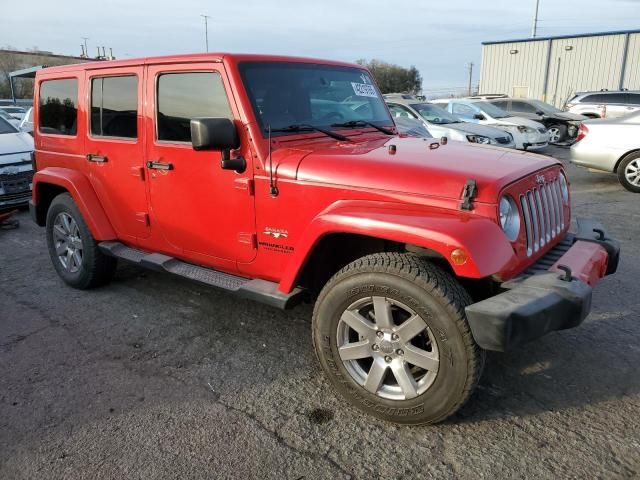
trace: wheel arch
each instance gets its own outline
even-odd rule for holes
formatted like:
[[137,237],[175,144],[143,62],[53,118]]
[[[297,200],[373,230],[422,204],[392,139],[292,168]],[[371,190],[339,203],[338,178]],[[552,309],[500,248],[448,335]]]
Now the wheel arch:
[[97,240],[112,240],[118,238],[89,180],[83,173],[71,169],[59,167],[49,167],[39,171],[34,175],[32,201],[34,209],[34,215],[37,225],[45,226],[47,212],[54,198],[63,193],[68,193],[75,202],[93,236]]
[[[305,230],[295,249],[294,254],[284,270],[280,285],[282,291],[286,293],[301,282],[314,283],[311,279],[320,271],[319,277],[325,280],[341,268],[355,259],[368,254],[395,251],[408,251],[424,256],[450,270],[455,276],[477,279],[484,278],[505,270],[517,260],[512,248],[499,226],[491,220],[459,212],[444,213],[436,210],[409,209],[405,206],[396,209],[359,201],[348,201],[332,210],[318,215]],[[468,261],[463,265],[455,265],[450,259],[451,252],[459,248],[468,254]]]
[[627,152],[620,157],[617,161],[614,168],[613,173],[617,173],[619,165],[628,157],[633,154],[640,153],[640,148],[638,148]]

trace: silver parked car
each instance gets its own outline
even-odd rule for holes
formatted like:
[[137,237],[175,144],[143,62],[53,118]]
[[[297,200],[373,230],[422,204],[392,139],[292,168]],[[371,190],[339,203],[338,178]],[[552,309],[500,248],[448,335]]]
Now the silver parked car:
[[580,127],[576,143],[571,148],[571,163],[592,169],[618,174],[619,182],[628,190],[635,193],[640,193],[640,111],[624,117],[608,119],[596,119],[583,122]]
[[19,125],[19,129],[32,135],[33,137],[33,109],[32,107],[27,110],[25,115]]
[[27,133],[21,131],[0,117],[0,212],[10,210],[15,207],[26,205],[31,197],[32,178],[33,176],[32,153],[34,149],[34,139]]
[[0,109],[2,110],[17,120],[20,121],[22,120],[26,112],[25,108],[17,106],[1,106],[0,104]]
[[441,137],[445,136],[452,140],[484,144],[490,144],[510,148],[515,148],[515,144],[510,133],[497,128],[464,121],[436,105],[422,102],[416,99],[384,98],[392,115],[396,121],[403,118],[420,121],[434,137]]
[[586,116],[592,118],[613,118],[627,115],[636,111],[640,111],[640,91],[608,91],[604,90],[596,92],[580,92],[566,102],[565,109],[566,111]]

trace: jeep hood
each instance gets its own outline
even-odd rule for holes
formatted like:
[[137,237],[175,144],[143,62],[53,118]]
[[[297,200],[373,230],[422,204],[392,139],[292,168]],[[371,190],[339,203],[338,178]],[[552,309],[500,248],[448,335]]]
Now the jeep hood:
[[[452,141],[433,149],[429,145],[437,143],[435,139],[396,138],[356,143],[339,142],[330,147],[312,150],[300,159],[295,176],[298,180],[374,190],[400,192],[455,199],[460,198],[465,182],[469,179],[477,180],[478,192],[476,202],[495,203],[501,190],[509,184],[536,171],[559,164],[556,160],[545,156],[495,147]],[[396,148],[395,154],[391,154],[389,148],[393,144]],[[290,159],[294,156],[290,150],[286,156]],[[285,167],[282,172],[293,171]]]

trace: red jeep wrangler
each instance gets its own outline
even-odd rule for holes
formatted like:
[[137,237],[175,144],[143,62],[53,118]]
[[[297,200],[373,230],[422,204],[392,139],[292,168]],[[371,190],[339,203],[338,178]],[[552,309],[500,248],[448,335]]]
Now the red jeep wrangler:
[[305,298],[316,298],[312,327],[315,351],[332,384],[350,403],[382,419],[411,424],[438,422],[453,414],[468,399],[481,375],[485,350],[503,351],[552,331],[578,326],[589,313],[593,285],[618,268],[619,246],[598,223],[578,219],[576,233],[569,233],[571,211],[568,183],[560,163],[543,156],[491,147],[399,135],[370,72],[358,65],[308,59],[252,55],[200,54],[54,67],[38,71],[35,90],[36,162],[31,213],[38,225],[44,226],[53,266],[66,283],[81,290],[109,282],[118,259],[181,276],[284,309]]

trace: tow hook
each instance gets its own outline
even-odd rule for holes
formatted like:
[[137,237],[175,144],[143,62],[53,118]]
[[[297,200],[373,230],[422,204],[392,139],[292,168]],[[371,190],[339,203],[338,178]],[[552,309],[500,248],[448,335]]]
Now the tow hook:
[[558,265],[557,268],[562,271],[565,272],[563,276],[559,278],[563,281],[570,282],[573,280],[572,270],[567,266],[563,265]]

